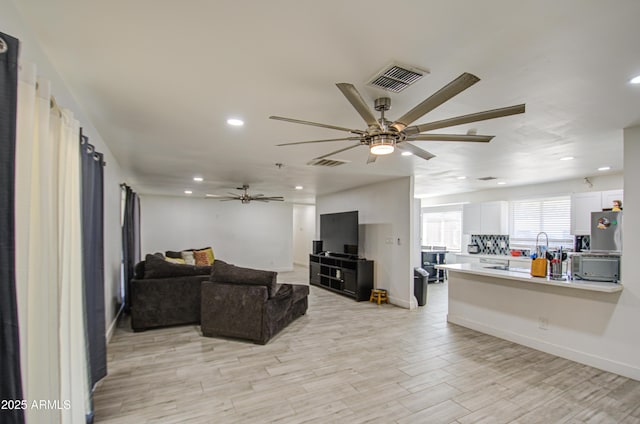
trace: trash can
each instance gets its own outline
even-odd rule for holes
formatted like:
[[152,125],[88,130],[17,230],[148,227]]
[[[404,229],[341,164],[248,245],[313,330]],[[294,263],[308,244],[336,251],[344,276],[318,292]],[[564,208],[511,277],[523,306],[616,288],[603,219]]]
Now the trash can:
[[427,299],[427,292],[429,273],[422,268],[414,268],[414,295],[416,296],[419,306],[425,306]]

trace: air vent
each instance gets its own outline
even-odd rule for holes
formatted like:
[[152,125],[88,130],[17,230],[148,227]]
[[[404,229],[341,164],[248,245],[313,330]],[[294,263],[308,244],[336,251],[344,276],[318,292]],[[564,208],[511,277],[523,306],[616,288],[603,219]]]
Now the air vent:
[[397,93],[403,90],[420,79],[424,75],[429,73],[428,71],[396,63],[393,63],[376,74],[370,81],[368,85],[377,87],[389,91]]
[[497,179],[496,177],[488,176],[486,177],[477,178],[479,179],[477,180],[484,181],[488,181]]
[[349,162],[348,161],[327,159],[322,158],[318,159],[314,159],[307,163],[307,165],[316,166],[320,166],[333,167],[341,165],[342,165]]

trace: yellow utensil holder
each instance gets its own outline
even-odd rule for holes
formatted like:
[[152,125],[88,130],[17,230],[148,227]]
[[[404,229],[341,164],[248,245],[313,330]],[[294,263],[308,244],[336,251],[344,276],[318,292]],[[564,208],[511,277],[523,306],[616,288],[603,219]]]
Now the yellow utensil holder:
[[531,265],[531,276],[538,277],[546,277],[547,275],[547,260],[544,258],[537,258],[532,260]]

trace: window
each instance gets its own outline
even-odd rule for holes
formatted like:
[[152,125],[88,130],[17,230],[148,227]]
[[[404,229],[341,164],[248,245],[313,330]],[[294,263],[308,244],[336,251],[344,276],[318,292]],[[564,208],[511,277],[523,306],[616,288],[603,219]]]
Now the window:
[[[540,232],[544,232],[548,235],[550,248],[555,249],[560,247],[567,248],[573,248],[573,238],[570,233],[571,202],[569,196],[523,200],[510,202],[510,248],[534,249],[536,244],[536,237]],[[540,244],[546,243],[546,237],[540,236]]]
[[424,208],[422,215],[422,246],[436,246],[443,247],[451,251],[461,251],[462,211],[460,205],[455,207],[439,208]]

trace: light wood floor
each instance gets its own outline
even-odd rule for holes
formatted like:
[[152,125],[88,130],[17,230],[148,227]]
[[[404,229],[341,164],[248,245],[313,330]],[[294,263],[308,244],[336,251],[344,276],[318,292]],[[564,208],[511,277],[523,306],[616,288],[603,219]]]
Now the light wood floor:
[[[414,312],[392,306],[356,301],[312,286],[308,313],[291,324],[265,346],[240,341],[202,337],[198,326],[184,326],[133,333],[124,320],[108,347],[108,375],[95,391],[96,423],[462,423],[640,423],[640,382],[602,371],[454,325],[446,323],[446,283],[428,286],[428,304]],[[281,275],[281,281],[295,281],[300,274]]]

